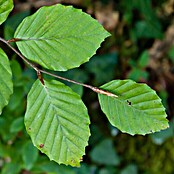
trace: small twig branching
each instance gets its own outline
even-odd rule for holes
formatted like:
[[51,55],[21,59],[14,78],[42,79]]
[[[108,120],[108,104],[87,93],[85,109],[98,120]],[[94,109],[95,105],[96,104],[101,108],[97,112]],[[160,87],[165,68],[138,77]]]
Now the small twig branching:
[[88,88],[97,93],[106,95],[112,97],[118,97],[118,96],[110,92],[106,91],[103,90],[93,86],[82,83],[69,79],[56,75],[47,71],[43,70],[39,68],[29,61],[16,49],[10,45],[10,42],[14,42],[19,41],[21,40],[19,39],[14,38],[9,40],[8,41],[0,37],[0,41],[2,41],[4,43],[18,55],[24,62],[34,69],[37,73],[38,78],[44,86],[44,79],[42,77],[41,73],[49,75],[58,79],[59,79],[72,83]]

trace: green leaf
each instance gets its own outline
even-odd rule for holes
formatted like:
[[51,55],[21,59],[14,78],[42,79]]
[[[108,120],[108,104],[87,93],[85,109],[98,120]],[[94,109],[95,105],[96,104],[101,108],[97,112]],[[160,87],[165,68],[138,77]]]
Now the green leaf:
[[[86,71],[78,68],[74,68],[74,69],[69,70],[65,72],[58,72],[58,76],[59,75],[66,78],[71,79],[72,79],[79,82],[84,83],[88,81],[88,77],[89,77]],[[78,85],[70,83],[71,82],[65,82],[65,85],[69,86],[72,90],[81,96],[83,95],[83,86]]]
[[113,53],[101,55],[102,56],[95,56],[87,63],[86,63],[85,67],[90,73],[94,74],[96,83],[101,85],[103,83],[108,82],[108,80],[112,80],[113,79],[115,74],[113,72],[115,71],[116,67],[116,65],[118,62],[117,54],[114,51]]
[[20,118],[15,119],[12,123],[10,127],[10,131],[11,133],[15,133],[21,131],[23,129],[24,125],[24,118],[22,117],[18,117]]
[[118,169],[113,166],[108,166],[106,167],[105,167],[101,169],[100,168],[99,174],[118,174],[119,173]]
[[132,164],[130,164],[126,166],[120,173],[121,174],[128,174],[133,173],[134,174],[138,174],[138,170],[136,165]]
[[30,12],[28,11],[24,11],[17,13],[12,16],[11,16],[5,21],[4,28],[4,37],[7,41],[8,40],[14,37],[14,35],[15,31],[18,26],[22,21],[24,18],[30,15]]
[[77,173],[73,171],[72,168],[73,167],[69,167],[64,165],[56,165],[58,164],[52,161],[51,162],[49,161],[48,160],[43,162],[39,161],[40,159],[39,157],[39,159],[38,162],[39,160],[38,164],[35,165],[36,169],[37,167],[40,173],[43,172],[44,174],[44,172],[48,174],[75,174]]
[[10,98],[10,96],[13,92],[13,91],[12,74],[9,61],[7,56],[1,48],[0,49],[0,115],[2,112],[3,107],[7,105]]
[[148,79],[149,74],[147,74],[149,73],[145,71],[136,67],[133,67],[131,71],[129,72],[128,77],[128,78],[132,80],[139,81],[142,79],[146,79],[144,80]]
[[144,135],[150,133],[162,130],[168,128],[168,121],[166,118],[165,108],[163,106],[160,99],[157,95],[155,91],[145,84],[138,84],[131,80],[114,80],[102,86],[101,85],[101,89],[108,91],[118,96],[119,97],[112,97],[108,95],[99,94],[98,96],[101,108],[108,118],[111,124],[116,127],[123,132],[128,133],[132,135],[136,134],[140,134]]
[[6,20],[10,12],[12,11],[13,7],[13,0],[0,0],[0,25]]
[[97,167],[93,165],[87,165],[87,163],[83,163],[80,167],[81,168],[74,168],[75,172],[75,174],[92,174],[93,172],[93,174],[97,172],[95,172],[97,168]]
[[174,62],[174,45],[172,45],[170,49],[168,50],[168,54],[169,58],[173,61],[171,62]]
[[13,59],[13,60],[10,61],[10,64],[13,76],[13,80],[15,81],[20,80],[21,82],[22,73],[22,69],[18,61]]
[[135,32],[137,37],[140,38],[160,38],[160,40],[163,36],[162,29],[161,31],[161,26],[157,23],[158,24],[151,22],[153,21],[138,21],[135,25],[135,29],[134,33]]
[[145,68],[143,67],[147,66],[149,59],[149,55],[148,51],[144,51],[141,55],[138,61],[138,64],[140,68]]
[[28,99],[27,110],[25,116],[25,122],[26,128],[28,132],[31,137],[33,144],[50,158],[50,160],[53,160],[60,164],[62,163],[68,165],[79,166],[81,159],[85,152],[85,147],[87,146],[90,133],[89,130],[89,124],[90,122],[86,107],[85,106],[78,95],[72,91],[69,87],[65,86],[64,84],[54,80],[50,81],[46,81],[44,86],[38,79],[34,84],[28,95]]
[[19,174],[21,169],[21,167],[19,163],[15,163],[11,162],[12,163],[6,163],[3,167],[2,172],[1,170],[1,174]]
[[12,111],[14,111],[18,110],[19,107],[21,107],[23,101],[24,102],[23,100],[24,96],[24,91],[23,87],[15,87],[15,85],[13,91],[15,92],[12,94],[8,104],[8,108]]
[[38,155],[38,151],[29,140],[24,146],[23,149],[22,157],[24,162],[25,168],[25,169],[29,170],[32,169],[32,168],[34,165],[37,159],[39,154]]
[[91,157],[93,161],[99,164],[110,165],[118,165],[120,162],[120,160],[117,154],[116,154],[112,140],[108,139],[106,139],[104,140],[97,145],[91,152]]
[[78,9],[76,9],[71,6],[64,6],[59,4],[53,6],[40,8],[36,13],[31,16],[25,18],[22,22],[17,29],[15,33],[15,38],[21,39],[17,42],[17,46],[24,56],[33,61],[36,62],[44,67],[52,70],[63,71],[79,66],[83,63],[88,61],[100,46],[101,42],[110,35],[97,21],[92,18],[87,14]]

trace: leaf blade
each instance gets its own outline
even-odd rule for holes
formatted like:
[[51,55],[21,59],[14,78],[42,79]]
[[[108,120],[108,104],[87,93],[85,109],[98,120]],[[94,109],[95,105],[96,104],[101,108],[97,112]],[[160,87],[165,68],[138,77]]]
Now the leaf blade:
[[12,74],[9,61],[7,56],[4,51],[0,48],[0,98],[1,96],[0,105],[0,114],[2,113],[2,109],[8,104],[10,97],[10,96],[13,92],[13,91]]
[[119,97],[110,97],[106,95],[98,94],[99,100],[100,105],[103,112],[104,112],[111,123],[113,125],[122,131],[128,133],[132,135],[139,134],[145,135],[145,134],[154,132],[159,131],[168,127],[168,122],[166,118],[165,108],[162,106],[161,99],[157,96],[156,92],[146,85],[144,84],[138,84],[131,80],[114,80],[100,87],[110,92],[118,96]]
[[6,20],[10,12],[12,11],[13,7],[13,1],[11,0],[1,0],[0,3],[0,25]]
[[[120,164],[120,158],[116,152],[114,148],[114,147],[113,143],[111,139],[104,139],[93,148],[90,154],[92,161],[93,161],[99,164],[104,165],[116,165]],[[106,150],[107,148],[107,152]]]
[[88,139],[90,134],[89,129],[89,116],[87,115],[87,111],[79,96],[75,93],[68,87],[61,83],[57,81],[44,81],[45,85],[44,87],[38,79],[34,84],[28,96],[28,100],[27,109],[25,116],[25,122],[26,128],[35,146],[44,153],[47,154],[50,159],[55,161],[60,164],[62,163],[67,165],[78,166],[80,162],[80,160],[84,154]]
[[30,170],[32,169],[34,165],[38,158],[39,154],[37,148],[35,148],[31,142],[32,141],[28,141],[24,144],[22,152],[22,158],[24,163],[25,169]]
[[40,8],[35,14],[24,19],[17,29],[15,33],[15,37],[21,40],[17,42],[17,46],[24,56],[31,60],[36,62],[42,66],[48,69],[59,71],[64,71],[79,66],[83,63],[87,62],[95,53],[96,49],[100,47],[101,42],[110,35],[99,23],[88,15],[84,13],[80,10],[76,9],[71,6],[64,6],[59,4],[54,6]]

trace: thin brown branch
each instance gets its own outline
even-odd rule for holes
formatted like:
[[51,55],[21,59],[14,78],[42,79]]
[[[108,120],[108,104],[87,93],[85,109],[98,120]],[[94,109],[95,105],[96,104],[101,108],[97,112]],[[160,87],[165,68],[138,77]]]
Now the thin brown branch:
[[2,41],[4,43],[16,53],[19,57],[23,59],[24,63],[25,62],[30,66],[37,72],[40,70],[35,66],[35,65],[30,62],[20,53],[13,47],[11,46],[9,42],[4,39],[0,37],[0,41]]
[[13,38],[7,41],[8,43],[12,42],[16,42],[21,40],[17,38]]
[[20,53],[15,48],[11,46],[9,42],[11,40],[7,41],[4,39],[0,37],[0,41],[2,41],[4,43],[10,48],[25,62],[37,72],[38,79],[40,80],[43,85],[44,85],[44,79],[42,77],[41,72],[43,73],[59,79],[72,83],[88,88],[97,93],[106,95],[112,97],[118,97],[118,96],[114,94],[107,91],[105,91],[96,87],[93,87],[93,86],[82,83],[72,80],[56,75],[41,69],[40,69],[30,62]]
[[39,71],[43,73],[59,79],[70,82],[71,83],[72,83],[85,87],[90,89],[97,93],[103,94],[111,97],[118,97],[118,96],[114,94],[107,91],[105,91],[96,87],[93,87],[93,86],[82,83],[72,80],[59,76],[51,73],[44,70],[39,69]]

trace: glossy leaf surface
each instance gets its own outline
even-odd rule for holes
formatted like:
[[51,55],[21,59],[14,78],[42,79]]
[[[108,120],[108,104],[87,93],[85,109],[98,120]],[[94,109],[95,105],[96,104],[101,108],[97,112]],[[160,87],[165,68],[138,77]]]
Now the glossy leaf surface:
[[132,135],[136,134],[140,134],[144,135],[148,133],[159,131],[168,127],[168,122],[166,118],[165,108],[162,106],[161,99],[157,96],[156,92],[146,85],[144,84],[138,84],[131,80],[114,80],[100,87],[101,88],[114,94],[119,97],[111,97],[106,95],[100,94],[98,95],[101,108],[108,118],[112,125],[116,127],[123,132],[128,133]]
[[25,117],[25,122],[26,128],[28,132],[31,137],[33,144],[44,153],[47,154],[50,159],[55,161],[60,164],[61,163],[74,166],[79,166],[79,164],[82,159],[82,157],[85,153],[85,147],[87,146],[90,133],[89,128],[89,117],[85,106],[78,95],[72,91],[69,87],[65,86],[64,84],[54,80],[50,81],[46,81],[44,86],[38,79],[34,84],[28,95],[28,100],[27,109]]
[[98,22],[85,13],[80,10],[76,9],[71,6],[64,6],[59,4],[54,6],[40,8],[35,14],[31,16],[24,19],[17,29],[15,33],[15,38],[21,39],[17,43],[18,47],[24,56],[33,61],[36,62],[44,67],[52,70],[63,71],[79,66],[83,63],[88,61],[95,53],[100,46],[101,42],[110,35]]

